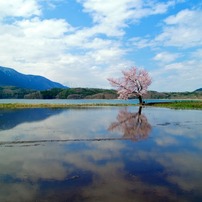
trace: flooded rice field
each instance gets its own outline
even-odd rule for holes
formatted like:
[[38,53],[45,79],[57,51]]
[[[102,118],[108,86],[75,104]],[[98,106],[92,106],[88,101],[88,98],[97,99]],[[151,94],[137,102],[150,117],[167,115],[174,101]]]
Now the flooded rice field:
[[142,202],[173,201],[194,202],[202,201],[202,110],[177,110],[147,107],[141,109],[137,107],[91,107],[89,108],[51,109],[34,109],[0,110],[0,201],[13,202],[35,202],[54,201],[61,202],[88,201],[122,202],[133,201]]

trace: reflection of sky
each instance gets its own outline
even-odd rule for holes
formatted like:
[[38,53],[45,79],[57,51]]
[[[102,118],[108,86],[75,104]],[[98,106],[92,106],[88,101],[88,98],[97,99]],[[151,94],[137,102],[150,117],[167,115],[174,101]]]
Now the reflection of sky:
[[[201,134],[202,124],[202,112],[191,110],[174,110],[154,108],[143,108],[142,112],[147,118],[152,128],[151,132],[146,139],[136,142],[128,140],[121,141],[117,140],[111,141],[84,141],[30,143],[16,144],[2,144],[0,147],[0,201],[44,201],[48,200],[57,201],[164,201],[201,201],[202,197],[202,138]],[[107,130],[110,124],[115,121],[120,109],[122,109],[117,107],[112,108],[109,107],[105,108],[73,109],[64,111],[36,122],[23,122],[11,129],[0,131],[0,142],[6,142],[15,140],[66,139],[84,139],[120,137],[122,136],[121,132],[112,133]],[[135,112],[139,109],[135,107],[129,107],[128,111]]]
[[109,108],[104,109],[100,108],[96,110],[90,108],[88,109],[76,109],[64,110],[63,113],[49,117],[43,121],[24,123],[18,125],[12,130],[0,131],[0,141],[19,140],[57,139],[69,139],[90,138],[105,138],[108,134],[107,128],[109,124],[113,118],[115,119],[117,111]]

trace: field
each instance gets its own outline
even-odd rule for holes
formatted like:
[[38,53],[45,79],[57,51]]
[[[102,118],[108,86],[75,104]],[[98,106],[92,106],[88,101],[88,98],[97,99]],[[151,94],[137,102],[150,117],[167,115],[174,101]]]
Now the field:
[[[86,107],[90,107],[115,106],[139,106],[136,104],[114,104],[110,103],[90,104],[92,103],[86,104],[35,104],[17,103],[8,103],[4,104],[0,104],[0,109],[13,109],[18,108],[16,109],[27,108],[59,108]],[[185,101],[166,102],[159,102],[161,103],[156,102],[146,103],[144,106],[164,107],[168,108],[179,109],[202,109],[202,100],[193,101],[189,101],[183,100]]]
[[167,102],[157,103],[151,103],[147,104],[148,106],[163,107],[171,108],[176,109],[202,109],[202,102],[201,100],[199,101],[183,101],[169,102],[165,103]]

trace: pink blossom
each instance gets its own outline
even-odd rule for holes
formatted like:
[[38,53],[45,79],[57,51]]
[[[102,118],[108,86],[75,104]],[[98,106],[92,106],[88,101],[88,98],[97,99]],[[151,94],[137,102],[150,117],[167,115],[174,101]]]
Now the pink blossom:
[[142,96],[147,93],[147,89],[150,84],[151,84],[152,80],[147,71],[143,69],[139,69],[135,67],[130,68],[132,69],[122,71],[123,77],[117,79],[113,78],[110,78],[108,79],[111,85],[117,89],[117,93],[119,94],[119,98],[122,99],[127,99],[131,97],[137,96],[139,98],[141,105],[142,103]]

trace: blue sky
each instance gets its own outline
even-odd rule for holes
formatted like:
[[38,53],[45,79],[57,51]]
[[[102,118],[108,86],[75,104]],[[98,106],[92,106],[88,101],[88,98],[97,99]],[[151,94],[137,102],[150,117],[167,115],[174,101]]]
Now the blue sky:
[[160,91],[192,91],[202,86],[202,3],[198,0],[169,0],[165,1],[155,0],[8,0],[4,1],[0,1],[0,66],[11,67],[23,73],[41,75],[58,82],[71,87],[82,87],[111,88],[107,80],[110,77],[121,77],[121,70],[135,66],[146,69],[150,74],[153,81],[149,89]]

